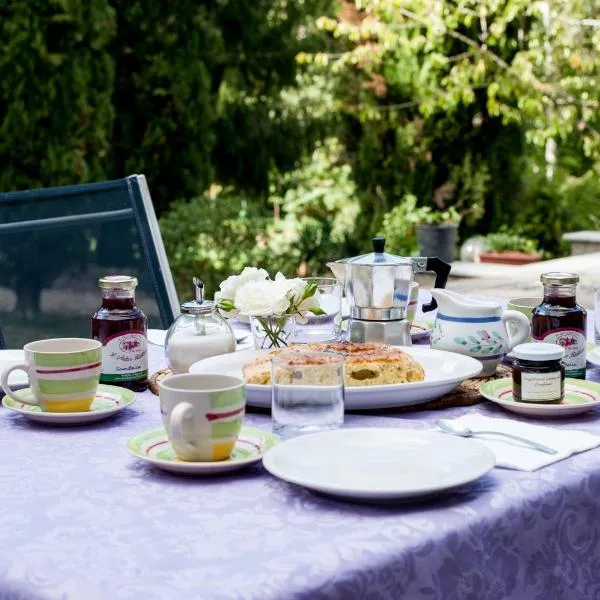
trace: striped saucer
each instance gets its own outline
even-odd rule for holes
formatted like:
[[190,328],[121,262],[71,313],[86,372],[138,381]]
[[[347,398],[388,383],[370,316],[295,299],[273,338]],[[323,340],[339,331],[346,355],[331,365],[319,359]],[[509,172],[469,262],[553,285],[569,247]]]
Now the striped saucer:
[[240,435],[228,459],[219,461],[203,462],[184,461],[177,457],[170,443],[164,429],[155,429],[138,434],[127,441],[127,447],[132,455],[166,471],[198,475],[214,475],[239,469],[250,465],[259,462],[267,451],[279,442],[279,437],[263,430],[254,427],[242,426]]
[[[51,424],[67,425],[88,423],[98,421],[111,416],[132,405],[136,398],[134,393],[127,389],[115,386],[100,384],[97,389],[96,396],[89,411],[81,412],[49,412],[41,409],[40,407],[18,402],[6,395],[2,400],[2,405],[8,409],[23,415],[30,420]],[[29,387],[14,392],[18,396],[26,399],[34,397]]]
[[563,417],[576,415],[590,410],[600,406],[600,384],[595,382],[569,378],[565,378],[565,391],[563,400],[558,403],[527,402],[515,401],[512,394],[512,378],[503,378],[485,382],[479,390],[482,396],[509,411],[526,416],[538,418],[543,417]]

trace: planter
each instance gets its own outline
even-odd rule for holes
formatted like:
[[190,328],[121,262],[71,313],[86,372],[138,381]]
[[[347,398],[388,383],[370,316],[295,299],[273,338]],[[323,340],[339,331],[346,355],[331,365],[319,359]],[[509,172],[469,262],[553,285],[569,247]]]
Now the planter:
[[417,225],[417,238],[419,249],[419,255],[427,257],[437,257],[448,263],[453,262],[455,254],[458,224],[442,224],[438,225]]
[[268,316],[262,317],[254,316],[250,317],[250,323],[255,349],[267,349],[284,347],[288,345],[288,341],[294,334],[296,323],[296,319],[295,315],[283,315],[281,316]]
[[538,253],[527,253],[512,251],[510,252],[480,252],[479,256],[481,263],[490,263],[514,265],[521,265],[528,264],[540,261],[542,257],[542,255]]

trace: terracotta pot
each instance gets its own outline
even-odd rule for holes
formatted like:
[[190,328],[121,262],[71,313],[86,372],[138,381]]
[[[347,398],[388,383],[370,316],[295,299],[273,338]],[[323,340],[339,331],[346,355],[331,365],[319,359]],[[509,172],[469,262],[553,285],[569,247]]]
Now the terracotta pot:
[[527,253],[512,251],[506,252],[480,252],[479,257],[481,262],[486,263],[490,263],[514,265],[522,265],[537,262],[542,258],[542,255],[538,253]]

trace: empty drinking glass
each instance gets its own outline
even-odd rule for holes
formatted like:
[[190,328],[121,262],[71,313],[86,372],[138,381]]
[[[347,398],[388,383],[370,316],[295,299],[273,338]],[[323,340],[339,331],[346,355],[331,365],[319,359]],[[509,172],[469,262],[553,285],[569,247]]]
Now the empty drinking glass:
[[341,335],[342,313],[342,287],[335,278],[303,278],[306,283],[311,283],[317,286],[315,295],[320,307],[326,314],[318,315],[308,314],[306,323],[297,322],[293,342],[303,343],[329,341],[337,339]]
[[299,434],[337,428],[342,425],[344,418],[344,357],[336,353],[322,352],[284,352],[272,358],[272,409],[273,431],[285,439]]

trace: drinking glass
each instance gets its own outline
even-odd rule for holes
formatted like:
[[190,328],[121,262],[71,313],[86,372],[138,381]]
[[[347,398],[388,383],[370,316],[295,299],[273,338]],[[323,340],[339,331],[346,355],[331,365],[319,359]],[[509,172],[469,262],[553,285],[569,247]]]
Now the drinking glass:
[[594,312],[594,341],[596,346],[600,346],[600,287],[595,289]]
[[337,428],[342,425],[344,418],[344,357],[340,354],[328,352],[293,352],[287,351],[274,356],[272,360],[272,408],[273,432],[285,439],[301,434]]
[[342,287],[336,279],[315,277],[313,278],[304,278],[303,281],[317,285],[315,295],[320,307],[326,314],[322,315],[314,315],[310,313],[307,316],[307,323],[302,324],[297,321],[293,341],[299,343],[322,342],[335,340],[341,335],[342,313]]

